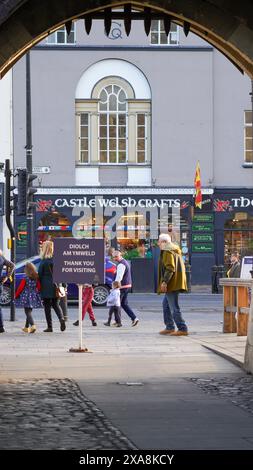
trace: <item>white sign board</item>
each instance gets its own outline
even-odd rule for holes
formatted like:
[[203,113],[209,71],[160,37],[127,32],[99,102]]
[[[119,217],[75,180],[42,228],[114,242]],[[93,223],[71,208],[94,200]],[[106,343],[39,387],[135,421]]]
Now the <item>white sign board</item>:
[[240,278],[245,279],[252,279],[251,273],[250,272],[253,268],[253,256],[246,256],[242,258],[241,271]]
[[35,166],[37,167],[33,167],[33,173],[38,174],[47,174],[51,172],[51,168],[46,166]]

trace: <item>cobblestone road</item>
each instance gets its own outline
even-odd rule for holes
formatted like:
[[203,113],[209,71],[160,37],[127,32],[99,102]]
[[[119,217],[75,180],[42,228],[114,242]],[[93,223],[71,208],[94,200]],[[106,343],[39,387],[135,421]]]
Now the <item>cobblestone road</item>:
[[223,398],[228,399],[233,403],[246,411],[253,414],[253,376],[246,376],[234,378],[236,377],[214,378],[205,379],[199,378],[190,378],[189,380],[197,384],[204,392],[218,396]]
[[95,450],[106,449],[117,449],[122,450],[135,449],[134,445],[117,429],[109,421],[93,402],[87,399],[81,392],[78,386],[72,381],[68,379],[57,380],[53,379],[46,380],[12,381],[0,385],[0,435],[1,449],[24,449],[41,450],[52,449],[56,450],[63,449]]

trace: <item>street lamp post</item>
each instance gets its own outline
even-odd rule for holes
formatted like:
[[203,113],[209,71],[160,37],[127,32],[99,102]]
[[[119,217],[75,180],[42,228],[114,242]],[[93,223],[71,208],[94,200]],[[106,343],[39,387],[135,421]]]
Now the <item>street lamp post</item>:
[[[28,179],[30,174],[31,176],[33,169],[32,160],[32,132],[31,109],[31,83],[30,60],[30,52],[28,51],[26,55],[26,148],[26,166],[28,173]],[[28,205],[27,210],[27,256],[28,258],[35,254],[35,250],[34,221],[34,209],[32,205]]]
[[[11,194],[15,187],[11,185],[11,180],[13,176],[10,166],[10,160],[6,158],[5,163],[5,203],[6,209],[5,207],[6,217],[6,223],[10,233],[10,238],[8,244],[11,253],[11,261],[15,264],[16,240],[15,235],[15,231],[12,223],[11,216],[12,211],[14,208],[10,202],[14,201],[15,196]],[[10,320],[15,322],[15,275],[13,275],[13,279],[10,285],[11,302],[10,305]]]

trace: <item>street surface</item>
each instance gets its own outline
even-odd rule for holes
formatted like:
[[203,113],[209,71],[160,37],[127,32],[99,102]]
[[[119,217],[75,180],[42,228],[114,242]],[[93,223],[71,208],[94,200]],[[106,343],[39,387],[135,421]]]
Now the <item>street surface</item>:
[[24,334],[21,329],[24,325],[24,312],[18,308],[15,322],[9,322],[9,310],[4,308],[4,316],[6,333],[0,335],[1,364],[0,369],[0,412],[2,419],[0,430],[1,448],[66,449],[143,449],[253,449],[253,416],[252,412],[253,380],[240,368],[202,346],[198,338],[209,338],[222,333],[222,295],[191,293],[180,297],[183,315],[188,325],[190,333],[189,337],[170,337],[157,334],[163,327],[161,304],[163,298],[152,294],[133,294],[129,296],[129,302],[140,320],[139,326],[132,327],[129,317],[122,311],[123,328],[104,327],[103,322],[107,320],[108,308],[98,308],[94,311],[99,326],[93,327],[87,315],[83,324],[83,341],[89,353],[69,353],[70,348],[78,348],[78,328],[72,325],[78,314],[77,306],[70,306],[66,332],[60,332],[57,316],[53,313],[54,333],[43,333],[46,326],[43,310],[34,312],[34,317],[39,330],[34,334]]

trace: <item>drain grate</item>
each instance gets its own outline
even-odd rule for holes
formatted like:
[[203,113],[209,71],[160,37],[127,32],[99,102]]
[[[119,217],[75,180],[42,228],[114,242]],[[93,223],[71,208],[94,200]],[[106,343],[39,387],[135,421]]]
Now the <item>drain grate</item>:
[[133,386],[141,386],[145,385],[141,382],[119,382],[116,384],[120,385]]

